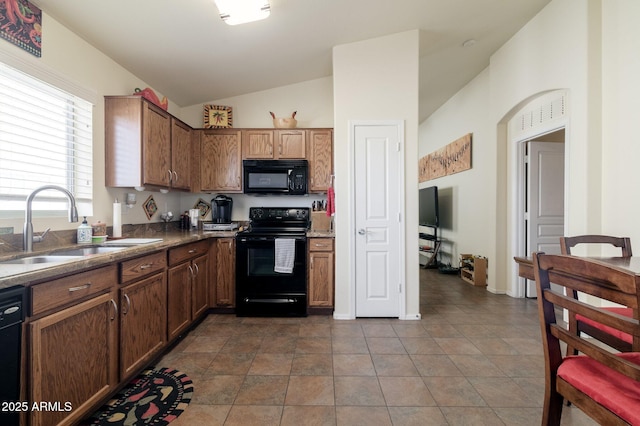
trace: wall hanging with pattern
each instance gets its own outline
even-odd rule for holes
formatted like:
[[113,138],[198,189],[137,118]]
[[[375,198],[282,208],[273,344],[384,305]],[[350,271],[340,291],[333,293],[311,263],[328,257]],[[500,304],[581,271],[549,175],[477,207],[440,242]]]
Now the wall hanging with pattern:
[[24,50],[38,57],[41,57],[42,31],[42,13],[40,9],[26,0],[0,0],[0,37],[18,46]]
[[423,182],[467,170],[471,168],[471,150],[472,134],[470,133],[441,148],[423,157],[419,161],[419,182]]

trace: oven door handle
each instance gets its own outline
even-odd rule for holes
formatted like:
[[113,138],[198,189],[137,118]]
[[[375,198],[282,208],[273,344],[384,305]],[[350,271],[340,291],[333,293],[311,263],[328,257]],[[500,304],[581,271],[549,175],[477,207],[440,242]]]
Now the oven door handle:
[[237,241],[244,242],[255,242],[274,241],[279,238],[290,239],[294,239],[297,241],[306,241],[306,236],[290,236],[292,237],[286,236],[269,236],[267,237],[237,237]]
[[242,300],[246,303],[264,303],[273,304],[292,303],[296,303],[298,299],[292,298],[250,298],[246,297]]

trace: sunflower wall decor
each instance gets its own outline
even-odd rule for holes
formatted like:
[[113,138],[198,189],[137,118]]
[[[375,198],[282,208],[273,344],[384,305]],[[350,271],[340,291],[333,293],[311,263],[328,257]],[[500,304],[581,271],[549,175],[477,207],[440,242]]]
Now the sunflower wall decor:
[[232,128],[232,108],[227,106],[204,105],[204,128]]

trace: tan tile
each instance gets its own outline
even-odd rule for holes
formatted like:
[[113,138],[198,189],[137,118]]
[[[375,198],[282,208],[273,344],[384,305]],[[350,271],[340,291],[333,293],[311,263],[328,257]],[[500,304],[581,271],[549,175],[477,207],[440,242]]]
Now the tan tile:
[[480,395],[466,378],[462,377],[423,377],[423,380],[436,402],[438,406],[486,406],[486,404]]
[[521,354],[524,355],[533,355],[544,356],[542,342],[539,338],[504,338],[504,341],[511,346]]
[[250,405],[283,405],[288,381],[288,376],[246,376],[235,400],[235,404]]
[[256,354],[249,370],[247,374],[252,375],[289,375],[291,370],[293,354],[283,354],[261,353]]
[[331,337],[331,326],[328,324],[301,324],[299,330],[299,337]]
[[388,409],[385,407],[365,407],[344,406],[340,407],[336,407],[337,426],[390,426],[392,425]]
[[430,337],[426,330],[420,322],[413,321],[409,321],[408,324],[396,324],[392,325],[392,327],[398,337]]
[[327,337],[312,337],[310,338],[299,338],[297,342],[296,353],[331,353],[331,338]]
[[397,337],[397,335],[391,324],[366,324],[362,325],[365,337]]
[[258,352],[263,353],[295,353],[297,342],[297,337],[291,336],[278,336],[274,337],[270,337],[263,340],[258,351]]
[[425,329],[432,338],[458,338],[463,336],[455,327],[447,322],[447,323],[432,324],[428,324],[424,325]]
[[376,337],[368,337],[366,341],[369,348],[369,352],[372,354],[405,354],[407,353],[399,338],[395,337],[386,337],[382,338]]
[[229,412],[226,422],[223,424],[226,426],[279,426],[282,414],[282,406],[277,406],[267,405],[263,406],[257,405],[234,405]]
[[469,377],[468,380],[489,406],[494,407],[534,407],[538,406],[537,400],[520,387],[515,381],[510,378],[486,377]]
[[192,426],[197,425],[220,426],[224,425],[227,416],[231,408],[231,405],[202,405],[194,404],[193,400],[180,415],[178,418],[171,422],[171,426]]
[[335,405],[364,406],[384,406],[385,402],[377,377],[334,377],[335,387]]
[[489,338],[481,337],[475,338],[473,337],[469,340],[485,355],[517,355],[518,351],[509,344],[505,342],[503,338]]
[[441,407],[441,410],[449,424],[454,425],[500,425],[502,422],[492,409],[487,407]]
[[541,424],[542,412],[541,408],[494,408],[494,411],[499,418],[507,425],[524,426],[538,426]]
[[354,322],[334,324],[331,327],[331,335],[334,337],[364,337],[364,333],[360,324],[356,321]]
[[285,405],[334,405],[335,401],[334,394],[334,381],[332,376],[290,376],[285,401]]
[[544,361],[544,357],[540,355],[522,355],[510,356],[492,355],[487,357],[506,375],[513,377],[544,377],[545,373]]
[[194,336],[194,338],[188,346],[184,348],[183,352],[202,352],[215,353],[219,352],[226,342],[228,337],[195,336]]
[[469,340],[465,338],[435,338],[436,343],[441,347],[446,354],[456,354],[477,355],[481,354],[478,348]]
[[162,366],[176,369],[185,373],[193,379],[203,374],[212,362],[216,355],[212,353],[192,353],[178,352],[180,353],[172,354],[170,359],[171,365],[162,365]]
[[194,390],[192,403],[199,404],[233,404],[237,394],[244,380],[244,376],[236,375],[218,375],[207,378],[202,378],[194,381]]
[[377,375],[380,376],[418,376],[420,375],[409,355],[396,355],[374,354],[371,355]]
[[480,376],[485,377],[502,377],[506,374],[499,368],[487,357],[483,355],[449,355],[449,357],[456,365],[463,375],[476,377]]
[[391,420],[394,425],[413,426],[444,426],[449,425],[438,407],[388,407]]
[[220,352],[227,353],[254,353],[258,351],[262,343],[263,337],[259,336],[235,336],[237,337],[230,338],[223,347]]
[[427,337],[401,337],[400,340],[404,347],[407,353],[412,354],[444,354],[444,351],[437,344],[434,339]]
[[369,354],[369,349],[367,345],[367,342],[364,337],[332,337],[332,349],[333,353],[340,353],[363,354]]
[[255,355],[252,353],[218,353],[205,373],[205,375],[228,374],[234,375],[247,374],[250,368]]
[[336,426],[336,416],[335,407],[333,406],[285,406],[283,412],[280,426]]
[[366,354],[333,354],[333,368],[335,376],[375,376],[376,372],[370,355]]
[[409,355],[418,371],[421,376],[463,376],[460,371],[447,355]]
[[387,406],[434,406],[436,404],[427,387],[421,377],[379,377],[379,381]]
[[333,376],[333,358],[331,354],[296,354],[293,359],[291,369],[291,375],[310,375]]

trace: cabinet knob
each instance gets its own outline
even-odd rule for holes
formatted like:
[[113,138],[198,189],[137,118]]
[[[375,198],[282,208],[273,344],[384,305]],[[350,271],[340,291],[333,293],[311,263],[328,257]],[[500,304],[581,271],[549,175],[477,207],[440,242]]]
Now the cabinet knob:
[[358,234],[361,235],[365,235],[366,233],[365,229],[362,228],[358,230]]

